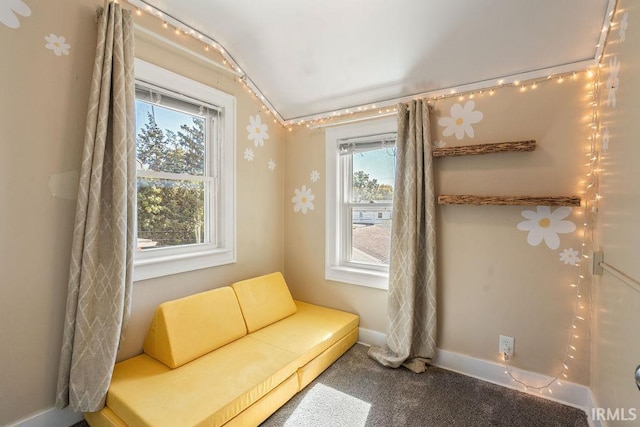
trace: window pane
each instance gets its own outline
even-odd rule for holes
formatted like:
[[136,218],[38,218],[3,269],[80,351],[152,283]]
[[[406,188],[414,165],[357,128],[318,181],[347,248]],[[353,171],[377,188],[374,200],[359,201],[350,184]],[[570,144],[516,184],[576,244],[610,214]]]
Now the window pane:
[[353,177],[351,182],[352,188],[352,202],[359,203],[373,201],[380,201],[391,202],[393,197],[393,190],[395,175],[395,168],[396,148],[382,148],[380,149],[352,154]]
[[351,261],[373,264],[388,265],[390,254],[390,241],[392,212],[391,207],[381,205],[379,209],[373,209],[369,208],[365,209],[352,208],[352,248]]
[[142,249],[202,243],[209,243],[206,239],[207,233],[205,229],[205,183],[200,181],[178,180],[147,178],[138,178],[137,183],[138,190],[137,197],[138,221],[138,250]]
[[174,173],[197,175],[205,175],[205,158],[206,127],[205,118],[139,100],[136,100],[136,153],[138,169]]

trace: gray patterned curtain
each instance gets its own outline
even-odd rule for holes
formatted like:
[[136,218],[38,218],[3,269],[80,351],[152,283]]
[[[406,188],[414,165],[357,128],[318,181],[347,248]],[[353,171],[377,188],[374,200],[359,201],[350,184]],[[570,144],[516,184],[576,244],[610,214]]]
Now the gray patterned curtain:
[[119,4],[109,3],[99,20],[98,41],[89,104],[73,240],[65,322],[57,389],[56,406],[62,408],[70,406],[73,411],[92,412],[103,408],[124,327],[129,314],[135,225],[135,137],[133,46],[133,20],[130,11],[123,11]]
[[426,99],[398,105],[398,122],[396,172],[393,206],[393,213],[389,275],[387,345],[383,348],[370,347],[369,356],[385,366],[396,368],[402,365],[417,373],[425,371],[427,361],[435,356],[436,318],[436,263],[435,202],[432,163],[432,149],[430,132],[429,109]]

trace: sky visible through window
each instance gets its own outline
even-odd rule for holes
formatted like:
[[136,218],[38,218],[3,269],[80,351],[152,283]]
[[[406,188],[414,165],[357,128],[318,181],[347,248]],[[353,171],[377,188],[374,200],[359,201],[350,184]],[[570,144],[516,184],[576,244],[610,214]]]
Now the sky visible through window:
[[186,113],[180,112],[160,106],[155,105],[142,101],[136,100],[135,106],[136,116],[136,134],[137,136],[148,121],[148,113],[151,113],[155,118],[157,124],[163,131],[167,129],[175,132],[179,132],[181,124],[186,124],[188,125],[192,123],[191,118],[192,116]]
[[377,179],[378,183],[394,186],[395,176],[395,149],[391,148],[381,150],[377,150],[361,153],[355,153],[353,156],[353,172],[363,170],[371,179]]

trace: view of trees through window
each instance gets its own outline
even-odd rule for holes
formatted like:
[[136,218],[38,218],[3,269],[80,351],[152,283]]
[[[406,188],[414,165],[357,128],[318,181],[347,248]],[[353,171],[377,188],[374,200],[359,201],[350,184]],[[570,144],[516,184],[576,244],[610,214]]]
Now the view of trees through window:
[[[205,180],[196,178],[206,175],[206,124],[204,118],[136,100],[137,122],[136,154],[138,166],[137,193],[138,239],[138,249],[202,243],[206,241],[205,219],[206,185]],[[146,114],[146,120],[140,124],[140,121]],[[163,122],[161,127],[160,116]]]
[[371,264],[388,265],[390,256],[390,243],[392,212],[392,203],[395,178],[395,148],[383,148],[375,150],[352,154],[352,161],[353,174],[352,181],[352,213],[351,260]]

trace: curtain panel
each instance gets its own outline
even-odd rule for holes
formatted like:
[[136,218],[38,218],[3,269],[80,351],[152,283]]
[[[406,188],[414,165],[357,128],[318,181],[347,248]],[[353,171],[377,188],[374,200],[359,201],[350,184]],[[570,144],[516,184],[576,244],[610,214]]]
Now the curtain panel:
[[73,411],[92,412],[103,408],[116,357],[130,309],[135,225],[135,142],[133,20],[130,11],[123,11],[119,4],[109,3],[99,19],[97,48],[91,87],[72,247],[65,322],[57,389],[56,406],[62,408],[69,406]]
[[396,368],[403,365],[415,372],[425,372],[427,361],[435,356],[436,322],[436,259],[435,204],[429,107],[426,99],[398,105],[398,122],[396,170],[393,204],[393,216],[391,236],[391,253],[389,273],[387,345],[383,348],[370,347],[369,356],[385,366]]

